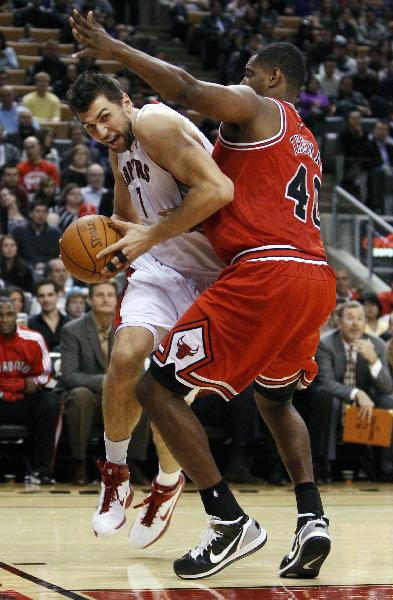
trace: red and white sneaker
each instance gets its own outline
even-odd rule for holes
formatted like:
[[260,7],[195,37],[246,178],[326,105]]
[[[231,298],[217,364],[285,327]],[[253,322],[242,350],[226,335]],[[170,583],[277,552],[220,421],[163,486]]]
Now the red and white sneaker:
[[140,549],[145,548],[157,541],[166,531],[170,523],[171,517],[185,484],[185,478],[182,472],[176,485],[172,487],[163,486],[157,483],[155,478],[152,483],[150,493],[148,497],[144,499],[142,503],[138,504],[133,508],[138,508],[143,507],[131,528],[129,535],[129,542],[132,547]]
[[92,519],[92,527],[96,536],[101,535],[106,536],[114,534],[123,526],[126,521],[125,510],[131,505],[134,493],[130,483],[130,475],[128,465],[119,465],[109,462],[97,461],[97,465],[101,473],[101,492],[96,510]]

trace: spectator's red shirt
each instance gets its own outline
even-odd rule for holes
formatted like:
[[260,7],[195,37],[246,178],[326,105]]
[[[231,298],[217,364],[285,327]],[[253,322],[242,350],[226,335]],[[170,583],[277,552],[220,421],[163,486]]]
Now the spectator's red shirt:
[[20,183],[29,195],[30,199],[38,187],[41,180],[44,176],[50,176],[58,188],[60,181],[60,176],[57,167],[51,162],[45,160],[41,160],[36,164],[29,161],[23,161],[17,164],[17,168],[19,172]]
[[393,290],[389,290],[389,291],[382,292],[378,294],[378,297],[381,303],[382,307],[382,313],[383,315],[390,314],[393,310]]
[[3,400],[7,402],[13,402],[24,397],[25,379],[32,376],[34,381],[37,385],[43,386],[47,384],[51,376],[51,360],[44,339],[40,333],[27,329],[18,327],[15,333],[12,337],[7,337],[0,334],[0,392]]

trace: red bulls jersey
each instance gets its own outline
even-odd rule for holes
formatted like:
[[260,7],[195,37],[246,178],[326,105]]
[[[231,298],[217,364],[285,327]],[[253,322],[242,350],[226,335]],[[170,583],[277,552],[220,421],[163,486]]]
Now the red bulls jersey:
[[213,156],[220,168],[235,184],[235,200],[205,221],[205,231],[217,254],[228,264],[240,258],[265,257],[273,256],[273,260],[298,260],[302,262],[323,262],[326,258],[321,238],[318,205],[322,174],[320,154],[315,138],[306,127],[292,104],[272,98],[280,110],[281,124],[279,132],[273,138],[251,143],[234,143],[226,141],[220,133],[214,148]]

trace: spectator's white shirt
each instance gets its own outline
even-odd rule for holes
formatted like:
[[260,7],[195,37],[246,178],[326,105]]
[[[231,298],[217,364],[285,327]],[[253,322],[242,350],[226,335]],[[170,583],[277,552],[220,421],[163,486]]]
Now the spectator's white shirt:
[[100,188],[100,190],[96,191],[89,185],[81,188],[81,192],[84,202],[94,205],[98,209],[101,201],[102,195],[108,191],[108,189],[104,187]]

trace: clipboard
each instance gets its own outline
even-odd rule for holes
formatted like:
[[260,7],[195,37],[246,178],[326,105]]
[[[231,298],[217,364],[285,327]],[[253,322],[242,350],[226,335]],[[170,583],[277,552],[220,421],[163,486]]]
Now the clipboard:
[[392,439],[393,419],[393,410],[382,409],[374,408],[372,414],[371,423],[359,418],[359,410],[357,406],[352,406],[347,408],[344,417],[343,441],[351,443],[385,447],[390,447]]

